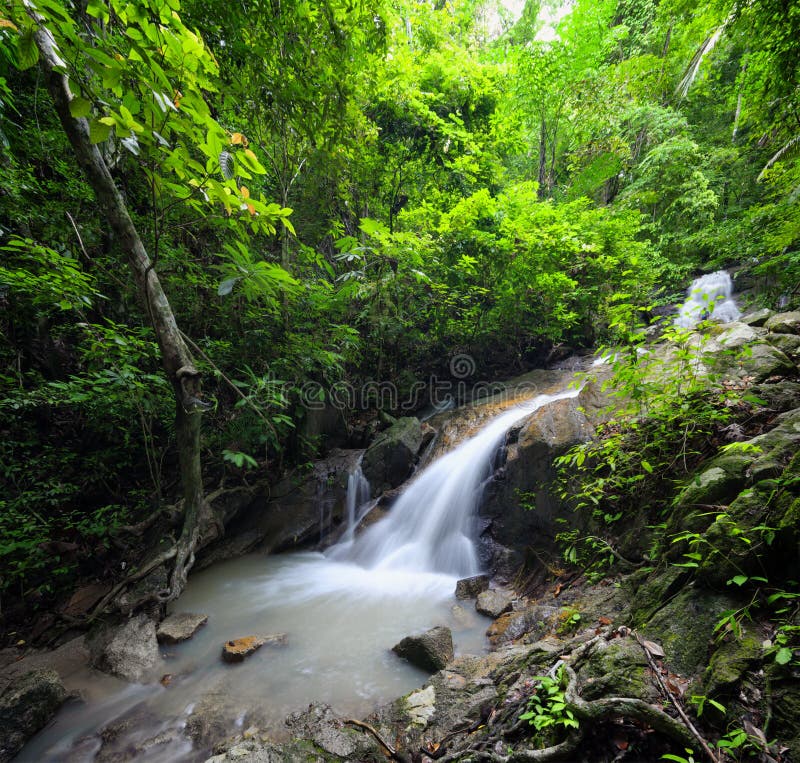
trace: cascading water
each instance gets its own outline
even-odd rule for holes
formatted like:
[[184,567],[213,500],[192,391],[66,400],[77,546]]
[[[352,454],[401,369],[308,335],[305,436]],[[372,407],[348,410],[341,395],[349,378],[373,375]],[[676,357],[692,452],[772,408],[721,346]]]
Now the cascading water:
[[[286,733],[283,718],[313,701],[330,703],[338,712],[357,717],[419,685],[425,676],[389,651],[404,636],[442,623],[451,627],[457,652],[478,652],[484,647],[486,620],[458,605],[453,595],[456,579],[479,571],[475,542],[477,510],[497,452],[508,429],[547,402],[579,394],[576,388],[518,403],[493,418],[470,438],[420,472],[385,517],[358,535],[355,530],[371,505],[368,486],[357,465],[348,479],[347,527],[340,541],[325,553],[294,553],[266,557],[256,554],[225,562],[195,574],[173,610],[207,613],[209,623],[189,641],[169,648],[146,686],[132,686],[84,668],[65,679],[70,692],[92,693],[84,704],[71,704],[19,755],[21,761],[66,760],[91,761],[107,735],[132,749],[149,750],[150,739],[158,739],[159,759],[146,752],[147,760],[181,761],[198,759],[199,750],[193,747],[184,730],[205,697],[212,697],[215,714],[246,720],[255,711],[260,728],[277,737]],[[288,645],[280,649],[261,648],[242,666],[228,666],[219,659],[221,644],[234,636],[286,632]],[[554,372],[547,383],[565,385],[570,375]],[[164,672],[177,677],[166,689],[157,680]],[[100,737],[99,730],[117,723],[124,729]]]
[[572,389],[553,395],[540,395],[497,416],[474,436],[434,462],[411,483],[393,506],[388,516],[365,531],[345,549],[338,546],[328,552],[333,558],[352,561],[368,569],[385,571],[434,572],[459,577],[477,574],[479,566],[475,544],[475,522],[485,483],[491,474],[491,462],[507,430],[517,422],[548,402],[578,395],[578,389]]
[[682,328],[691,328],[704,319],[710,319],[725,323],[736,321],[740,316],[740,312],[732,297],[733,287],[732,279],[727,271],[721,270],[700,277],[694,280],[688,290],[686,300],[682,306],[675,321],[675,325]]

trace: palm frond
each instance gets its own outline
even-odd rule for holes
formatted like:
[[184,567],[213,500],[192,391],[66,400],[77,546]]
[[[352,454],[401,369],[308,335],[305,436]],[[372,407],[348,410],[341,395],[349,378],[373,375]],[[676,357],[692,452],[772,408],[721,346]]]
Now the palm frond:
[[800,146],[800,133],[790,140],[770,158],[761,171],[756,180],[757,182],[761,182],[764,177],[766,172],[777,162],[793,150]]

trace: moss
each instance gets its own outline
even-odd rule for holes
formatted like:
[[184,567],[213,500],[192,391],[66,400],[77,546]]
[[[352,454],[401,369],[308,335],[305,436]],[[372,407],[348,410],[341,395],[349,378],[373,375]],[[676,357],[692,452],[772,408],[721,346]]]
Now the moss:
[[754,667],[760,662],[762,654],[762,648],[756,634],[751,631],[744,634],[741,638],[722,643],[714,653],[702,679],[708,696],[724,701],[734,694],[736,687],[742,680],[746,672]]
[[657,612],[641,630],[646,637],[660,643],[666,654],[665,660],[673,671],[689,676],[706,665],[708,647],[716,624],[724,611],[738,608],[737,602],[728,596],[704,589],[690,584],[684,588],[665,606]]
[[580,671],[583,698],[589,701],[602,697],[613,696],[624,696],[640,698],[646,701],[653,701],[657,696],[657,691],[649,679],[649,666],[643,649],[633,638],[614,639],[610,642],[600,642],[590,655],[585,665]]
[[637,627],[645,623],[660,609],[664,606],[686,580],[687,574],[678,567],[670,567],[663,571],[652,575],[642,570],[628,577],[623,583],[626,592],[631,602],[631,622]]

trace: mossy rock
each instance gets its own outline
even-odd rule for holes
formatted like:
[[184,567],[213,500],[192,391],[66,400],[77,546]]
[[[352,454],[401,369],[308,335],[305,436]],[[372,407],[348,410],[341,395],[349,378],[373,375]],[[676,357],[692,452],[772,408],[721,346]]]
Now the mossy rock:
[[687,676],[694,674],[706,665],[709,645],[716,625],[724,612],[738,608],[739,604],[729,596],[690,584],[685,587],[670,601],[650,618],[640,631],[648,638],[661,644],[665,653],[665,660],[672,670]]
[[688,577],[686,571],[678,567],[670,566],[665,570],[656,574],[643,570],[638,571],[627,577],[621,584],[631,603],[631,620],[636,627],[645,623],[675,595]]
[[650,702],[658,700],[658,692],[649,679],[649,666],[644,650],[634,638],[623,638],[610,641],[600,641],[590,654],[588,659],[579,672],[582,697],[589,702],[602,697],[617,696],[635,697]]
[[785,354],[791,359],[796,360],[800,357],[800,336],[793,334],[777,334],[770,334],[767,338],[770,344]]
[[715,651],[703,676],[703,684],[707,695],[726,704],[729,699],[735,695],[736,689],[748,671],[755,668],[761,661],[763,650],[757,633],[752,629],[747,629],[740,638],[722,643]]
[[789,759],[793,761],[800,761],[800,725],[798,721],[800,717],[800,682],[795,679],[776,678],[770,675],[771,697],[771,704],[773,712],[772,721],[770,728],[770,737],[776,737],[788,747]]

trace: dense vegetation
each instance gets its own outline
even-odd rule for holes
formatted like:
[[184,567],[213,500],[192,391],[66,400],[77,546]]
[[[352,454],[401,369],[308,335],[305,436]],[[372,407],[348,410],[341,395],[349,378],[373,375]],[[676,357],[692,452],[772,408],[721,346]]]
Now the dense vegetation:
[[[640,307],[673,301],[693,272],[734,266],[769,299],[791,298],[799,281],[800,9],[786,0],[716,0],[701,9],[686,0],[578,0],[567,13],[530,0],[517,20],[490,2],[388,0],[225,3],[169,0],[41,1],[33,6],[10,0],[0,8],[0,322],[0,465],[5,486],[0,497],[0,595],[25,608],[64,592],[76,572],[105,576],[115,563],[114,531],[177,499],[195,460],[202,462],[206,489],[255,467],[274,476],[325,448],[308,413],[309,389],[317,401],[335,383],[392,382],[402,393],[432,376],[447,377],[450,357],[466,353],[479,360],[472,380],[510,374],[541,363],[555,345],[588,346],[611,337]],[[63,119],[83,120],[149,258],[138,272],[130,267],[129,243],[109,221],[109,200],[80,168]],[[159,281],[180,333],[172,336],[181,361],[169,366],[170,347],[159,325],[163,305],[142,284]],[[179,370],[196,367],[205,383],[188,410]],[[54,110],[51,96],[66,74],[71,95],[66,116]],[[350,410],[348,427],[375,411]]]

